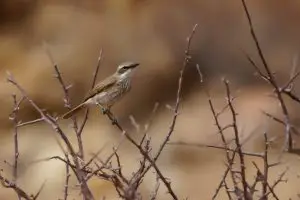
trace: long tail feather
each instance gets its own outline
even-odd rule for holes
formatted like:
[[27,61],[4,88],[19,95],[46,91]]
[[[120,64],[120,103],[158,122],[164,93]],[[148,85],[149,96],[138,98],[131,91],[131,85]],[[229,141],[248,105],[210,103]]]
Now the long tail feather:
[[85,103],[82,103],[80,104],[71,110],[66,113],[61,117],[64,119],[68,119],[69,118],[79,111],[83,108],[85,107]]

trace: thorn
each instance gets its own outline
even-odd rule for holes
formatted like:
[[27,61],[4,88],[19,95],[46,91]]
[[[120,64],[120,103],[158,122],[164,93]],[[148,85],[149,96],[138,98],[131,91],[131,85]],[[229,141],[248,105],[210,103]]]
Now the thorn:
[[73,84],[69,84],[71,85],[66,86],[66,90],[68,90],[73,87]]

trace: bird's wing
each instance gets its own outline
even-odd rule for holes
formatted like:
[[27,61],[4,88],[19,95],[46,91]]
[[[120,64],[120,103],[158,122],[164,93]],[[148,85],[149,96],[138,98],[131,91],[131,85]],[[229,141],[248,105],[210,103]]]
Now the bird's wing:
[[93,89],[89,91],[85,97],[84,101],[85,101],[99,93],[103,92],[101,91],[105,91],[107,90],[113,86],[114,86],[116,82],[116,78],[112,77],[109,77],[105,79],[96,85]]

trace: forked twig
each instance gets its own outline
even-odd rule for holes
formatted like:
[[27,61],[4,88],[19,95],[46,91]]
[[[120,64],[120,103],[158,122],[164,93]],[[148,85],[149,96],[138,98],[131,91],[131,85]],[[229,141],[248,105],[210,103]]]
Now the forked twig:
[[250,29],[250,33],[255,44],[256,49],[261,60],[265,71],[267,75],[260,70],[255,63],[248,58],[253,66],[254,66],[256,71],[260,74],[261,77],[269,83],[273,87],[278,100],[284,116],[285,132],[285,143],[284,148],[290,151],[293,149],[293,142],[291,130],[291,123],[287,106],[283,98],[282,91],[279,86],[275,77],[268,64],[264,55],[261,47],[256,34],[254,30],[254,27],[252,21],[246,2],[246,0],[241,0],[244,11],[246,15],[247,21]]
[[43,112],[40,108],[28,95],[25,91],[15,80],[11,74],[8,74],[8,79],[7,77],[8,82],[15,86],[21,93],[25,98],[31,105],[40,115],[43,120],[52,127],[53,130],[59,135],[66,145],[71,155],[76,167],[76,172],[75,174],[80,184],[82,193],[85,198],[88,199],[94,199],[92,194],[85,180],[85,175],[80,169],[80,162],[78,157],[70,141],[58,124],[55,118],[48,114]]

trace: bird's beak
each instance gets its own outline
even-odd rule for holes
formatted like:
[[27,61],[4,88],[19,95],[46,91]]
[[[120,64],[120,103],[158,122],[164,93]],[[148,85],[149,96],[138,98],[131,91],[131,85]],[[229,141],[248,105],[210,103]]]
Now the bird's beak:
[[131,65],[130,68],[135,68],[140,65],[139,63],[135,63]]

